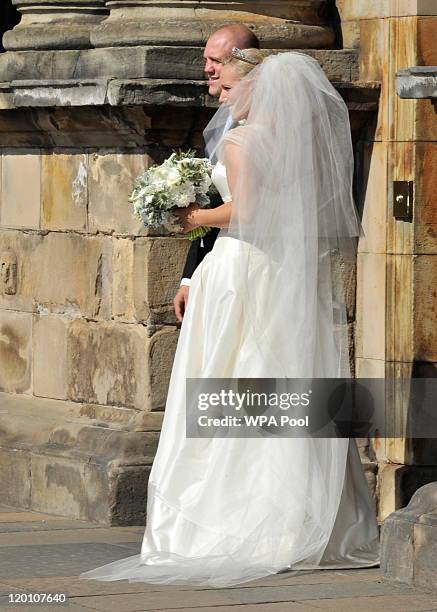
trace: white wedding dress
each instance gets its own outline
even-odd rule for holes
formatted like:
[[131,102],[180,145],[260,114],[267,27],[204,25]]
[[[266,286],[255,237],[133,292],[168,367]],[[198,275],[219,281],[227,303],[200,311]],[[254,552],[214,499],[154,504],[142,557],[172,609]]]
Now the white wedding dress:
[[[185,378],[275,377],[274,367],[260,357],[257,344],[246,324],[244,307],[239,298],[239,287],[233,264],[244,246],[240,241],[221,232],[214,246],[194,272],[173,366],[159,445],[148,482],[147,523],[140,553],[81,574],[86,579],[140,581],[163,584],[186,583],[224,587],[285,570],[368,567],[379,564],[379,541],[377,521],[355,440],[337,439],[328,441],[339,455],[347,453],[347,459],[337,471],[335,460],[326,466],[324,450],[317,442],[294,438],[185,438]],[[259,250],[253,262],[259,300],[262,309],[263,285],[271,266]],[[224,201],[231,200],[224,166],[219,162],[213,170],[213,180]],[[281,332],[281,324],[268,316],[265,323],[273,337]],[[290,363],[290,377],[295,373],[294,364]]]

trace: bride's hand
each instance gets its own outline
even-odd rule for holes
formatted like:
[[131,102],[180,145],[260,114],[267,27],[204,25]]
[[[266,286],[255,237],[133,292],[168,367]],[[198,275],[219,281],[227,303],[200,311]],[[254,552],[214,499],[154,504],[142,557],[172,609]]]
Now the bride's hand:
[[201,208],[196,204],[191,204],[187,207],[174,209],[172,212],[175,216],[177,216],[180,222],[183,227],[183,232],[186,233],[200,226],[202,224],[198,222],[198,212]]

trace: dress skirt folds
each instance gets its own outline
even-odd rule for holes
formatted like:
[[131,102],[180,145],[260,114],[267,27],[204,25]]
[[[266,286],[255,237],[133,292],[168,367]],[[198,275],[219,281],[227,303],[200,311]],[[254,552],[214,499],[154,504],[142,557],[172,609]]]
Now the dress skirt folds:
[[[234,273],[233,259],[239,257],[246,244],[229,236],[219,235],[211,252],[206,255],[192,277],[188,303],[181,328],[173,365],[160,440],[148,483],[147,522],[140,554],[116,561],[81,574],[82,578],[112,581],[123,579],[161,584],[186,583],[222,587],[240,583],[285,570],[367,567],[379,565],[378,525],[355,439],[267,438],[186,438],[186,378],[274,378],[277,374],[259,350],[258,344],[246,322],[244,305],[240,299],[239,280]],[[258,307],[262,308],[263,292],[271,271],[263,253],[254,251],[251,256],[259,297]],[[280,322],[272,316],[265,319],[272,337],[282,332]]]

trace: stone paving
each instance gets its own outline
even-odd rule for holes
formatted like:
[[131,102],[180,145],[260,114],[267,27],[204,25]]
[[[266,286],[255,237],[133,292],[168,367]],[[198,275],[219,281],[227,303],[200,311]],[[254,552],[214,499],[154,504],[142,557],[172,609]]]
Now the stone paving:
[[[437,595],[400,585],[385,582],[378,568],[334,571],[326,570],[289,575],[285,573],[230,588],[217,589],[200,587],[148,585],[124,581],[104,582],[78,579],[79,573],[111,561],[139,553],[144,528],[140,526],[130,527],[107,527],[57,516],[0,506],[0,609],[17,612],[58,611],[85,612],[89,611],[126,612],[181,610],[200,612],[319,612],[323,611],[348,612],[437,612]],[[68,605],[10,603],[9,593],[52,593],[67,592]]]

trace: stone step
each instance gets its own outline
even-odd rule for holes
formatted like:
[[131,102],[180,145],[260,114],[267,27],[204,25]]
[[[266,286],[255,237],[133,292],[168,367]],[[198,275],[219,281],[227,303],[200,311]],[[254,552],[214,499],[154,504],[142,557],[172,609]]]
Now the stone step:
[[145,521],[147,485],[148,475],[156,451],[163,413],[149,413],[109,406],[96,406],[29,396],[0,393],[0,487],[3,493],[3,503],[16,507],[107,524],[140,524]]
[[[141,78],[162,79],[195,80],[204,78],[203,70],[204,62],[202,48],[186,46],[133,46],[75,50],[57,50],[17,51],[0,54],[0,81],[5,82],[21,80],[53,80],[110,78],[135,79]],[[308,54],[316,58],[330,79],[336,81],[353,81],[359,79],[358,54],[357,49],[294,49]],[[284,51],[284,49],[267,49],[265,55]]]

